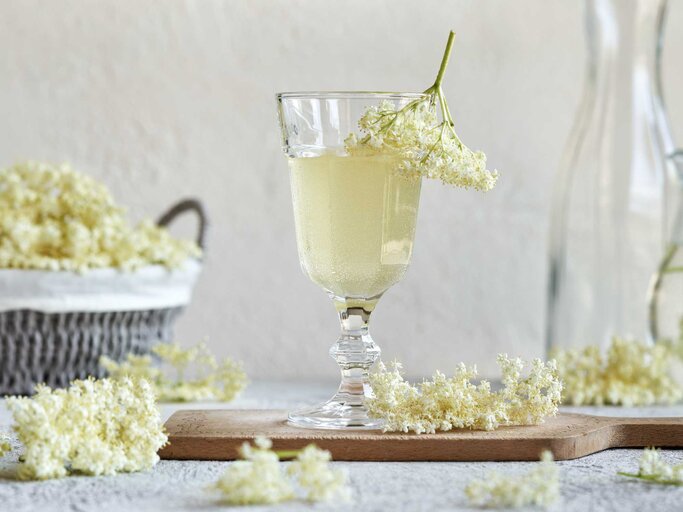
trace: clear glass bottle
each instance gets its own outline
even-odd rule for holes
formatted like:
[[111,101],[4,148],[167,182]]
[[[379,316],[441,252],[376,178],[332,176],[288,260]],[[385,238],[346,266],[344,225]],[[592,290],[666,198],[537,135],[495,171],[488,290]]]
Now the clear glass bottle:
[[649,317],[653,270],[660,267],[666,247],[670,246],[681,202],[681,176],[675,165],[674,150],[661,95],[660,65],[661,45],[667,0],[586,0],[586,34],[588,46],[588,69],[583,96],[555,184],[550,237],[550,268],[547,319],[547,345],[549,349],[577,347],[588,344],[606,345],[612,336],[619,335],[652,340]]
[[653,275],[648,296],[648,314],[651,339],[674,342],[679,341],[679,353],[683,358],[683,151],[679,150],[672,154],[670,159],[672,172],[676,172],[679,185],[677,202],[674,192],[670,195],[677,208],[674,214],[669,238],[660,264]]

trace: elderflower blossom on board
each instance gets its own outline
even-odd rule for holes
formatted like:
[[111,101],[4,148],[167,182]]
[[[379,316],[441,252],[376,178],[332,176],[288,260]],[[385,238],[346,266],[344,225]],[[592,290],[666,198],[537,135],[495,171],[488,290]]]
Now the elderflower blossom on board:
[[639,468],[637,473],[618,472],[619,475],[640,479],[648,482],[667,485],[683,486],[683,464],[671,465],[662,460],[659,450],[652,448],[646,448],[643,453],[639,462]]
[[0,268],[79,271],[83,272],[89,269],[110,267],[131,270],[148,265],[158,264],[173,268],[180,266],[187,258],[201,256],[201,251],[194,242],[174,239],[167,230],[146,220],[135,227],[130,226],[125,217],[125,210],[116,204],[108,190],[89,176],[75,171],[67,164],[57,165],[35,162],[25,162],[0,170]]
[[651,345],[614,336],[604,356],[598,346],[592,345],[577,350],[554,350],[551,355],[557,360],[559,374],[564,383],[563,403],[578,405],[611,405],[638,406],[658,404],[671,404],[680,400],[683,395],[682,390],[670,374],[671,361],[675,357],[671,347],[663,343]]
[[303,498],[310,502],[330,501],[336,498],[345,501],[350,497],[346,473],[340,470],[334,470],[329,467],[330,453],[311,445],[296,453],[296,459],[291,463],[286,472],[281,469],[278,452],[272,450],[272,442],[268,439],[259,437],[255,439],[254,446],[244,442],[239,452],[242,459],[232,463],[224,474],[209,488],[221,493],[221,502],[231,505],[273,504],[297,499],[296,486],[304,492]]
[[122,472],[134,472],[149,469],[159,461],[157,452],[167,441],[151,385],[143,379],[91,379],[74,381],[68,389],[53,389],[39,384],[33,397],[7,397],[7,407],[12,412],[14,421],[13,428],[24,447],[24,451],[18,473],[19,479],[38,480],[63,477],[70,473],[93,475],[111,475]]
[[548,507],[557,501],[560,497],[559,486],[559,469],[552,456],[552,452],[544,451],[541,456],[541,460],[527,473],[519,476],[503,475],[496,473],[489,474],[485,479],[472,481],[466,486],[465,491],[466,496],[473,505],[488,508],[518,508],[526,506]]
[[482,381],[477,385],[471,381],[477,377],[476,367],[468,367],[461,363],[451,378],[437,371],[431,380],[422,382],[416,386],[404,380],[401,373],[402,366],[396,361],[390,370],[380,361],[379,370],[370,374],[370,384],[373,390],[373,396],[366,399],[365,403],[371,416],[385,420],[384,431],[414,432],[418,434],[462,428],[482,430],[494,430],[500,426],[540,424],[546,417],[555,415],[558,410],[562,388],[554,361],[544,362],[539,359],[533,361],[527,378],[521,375],[525,365],[521,359],[501,354],[496,358],[502,372],[503,389],[493,392],[489,381]]
[[[105,356],[100,357],[100,364],[109,374],[110,378],[117,379],[125,377],[143,377],[153,385],[159,401],[164,402],[185,402],[207,400],[231,401],[239,395],[247,385],[247,377],[240,363],[228,358],[218,361],[209,351],[204,342],[184,350],[178,343],[166,344],[161,343],[154,346],[152,350],[159,358],[162,364],[173,369],[176,374],[175,379],[168,378],[160,368],[155,367],[151,356],[128,354],[125,360],[119,363]],[[193,378],[187,376],[188,368],[193,364],[197,377]]]

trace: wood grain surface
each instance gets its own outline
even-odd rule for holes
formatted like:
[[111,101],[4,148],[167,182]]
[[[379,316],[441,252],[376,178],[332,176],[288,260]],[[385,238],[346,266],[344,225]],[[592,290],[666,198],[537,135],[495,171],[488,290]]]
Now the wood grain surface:
[[492,432],[460,430],[434,434],[405,434],[376,431],[316,430],[296,427],[286,423],[286,410],[185,410],[174,413],[165,425],[170,443],[159,452],[162,459],[207,460],[231,460],[238,457],[238,448],[244,442],[262,436],[272,439],[275,450],[299,449],[311,443],[331,452],[334,460],[377,461],[514,461],[537,460],[544,449],[551,450],[556,460],[573,459],[610,448],[648,446],[678,448],[683,447],[683,418],[619,418],[563,413],[537,426],[503,427]]

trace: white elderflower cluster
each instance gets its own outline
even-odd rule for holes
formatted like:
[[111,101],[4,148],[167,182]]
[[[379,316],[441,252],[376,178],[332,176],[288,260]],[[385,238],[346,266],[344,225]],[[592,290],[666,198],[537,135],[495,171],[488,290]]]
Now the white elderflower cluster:
[[564,403],[579,405],[611,405],[638,406],[658,404],[671,404],[680,400],[683,395],[682,391],[670,374],[670,365],[674,355],[671,347],[663,342],[650,345],[637,341],[614,337],[604,355],[598,346],[590,346],[575,350],[554,350],[552,356],[557,360],[559,374],[564,383]]
[[653,483],[668,485],[683,486],[683,464],[671,465],[662,460],[659,451],[653,448],[646,448],[643,453],[639,462],[639,469],[637,473],[618,472],[619,475],[636,478]]
[[[455,131],[455,125],[442,88],[442,84],[455,36],[451,30],[435,83],[421,95],[400,109],[391,101],[383,101],[377,106],[369,106],[359,120],[360,137],[351,133],[344,142],[349,154],[370,154],[380,152],[397,156],[401,161],[399,170],[408,176],[438,179],[447,184],[482,191],[489,191],[494,187],[498,178],[498,172],[486,170],[486,155],[480,151],[475,152],[465,146]],[[441,122],[437,113],[437,104],[440,112]]]
[[278,455],[270,449],[272,445],[270,440],[262,438],[256,438],[254,447],[245,442],[240,449],[240,454],[243,459],[233,462],[228,469],[212,487],[223,495],[221,501],[227,504],[233,505],[273,504],[290,500],[295,497],[293,487],[280,468]]
[[4,455],[12,450],[12,446],[10,441],[10,437],[5,433],[0,433],[0,457],[4,456]]
[[155,225],[150,221],[143,222],[136,227],[131,227],[126,220],[124,209],[116,205],[108,190],[91,178],[75,171],[65,164],[57,166],[43,163],[27,162],[0,170],[0,268],[82,271],[89,269],[110,267],[132,270],[142,266],[154,264],[177,267],[190,256],[200,256],[201,252],[194,242],[173,239],[168,231]]
[[379,371],[371,374],[370,383],[374,395],[366,399],[366,405],[371,416],[385,420],[384,431],[414,432],[418,434],[462,428],[482,430],[493,430],[500,426],[540,424],[545,418],[556,415],[560,401],[562,388],[554,361],[544,362],[539,359],[534,360],[527,376],[523,377],[524,361],[501,354],[497,360],[502,372],[503,390],[492,391],[490,383],[485,381],[475,384],[471,381],[477,377],[476,367],[459,366],[451,378],[438,371],[431,379],[415,386],[403,379],[400,364],[395,362],[390,370],[380,362]]
[[545,450],[541,456],[541,461],[531,470],[526,474],[516,477],[494,473],[488,475],[485,479],[472,481],[465,489],[465,494],[473,505],[488,508],[518,508],[527,506],[548,507],[558,500],[560,496],[559,487],[559,468],[553,460],[551,452]]
[[372,106],[367,109],[359,121],[359,127],[364,136],[359,139],[354,133],[345,140],[347,150],[352,154],[361,154],[370,152],[385,152],[399,156],[401,160],[400,170],[408,176],[437,179],[446,184],[483,191],[489,191],[495,186],[498,176],[496,171],[492,172],[486,169],[486,155],[480,151],[474,152],[462,143],[445,113],[443,121],[439,123],[435,107],[435,101],[439,93],[435,92],[422,98],[414,100],[399,111],[391,101],[382,101],[379,106]]
[[328,502],[337,499],[347,502],[350,498],[350,491],[347,485],[347,473],[339,468],[335,470],[329,467],[331,456],[329,451],[319,449],[314,445],[309,445],[298,453],[296,458],[287,469],[287,473],[296,479],[300,488],[304,491],[306,500],[312,502]]
[[[156,367],[151,356],[128,354],[125,360],[119,363],[105,356],[100,357],[100,364],[108,373],[110,378],[117,379],[132,377],[144,378],[152,384],[160,402],[185,402],[207,400],[230,401],[237,397],[247,385],[247,377],[240,363],[228,358],[218,361],[210,352],[204,343],[183,350],[178,343],[155,345],[152,350],[159,358],[163,366],[170,367],[175,373],[175,378],[168,378],[162,369]],[[190,369],[194,369],[194,377],[187,376]]]
[[53,390],[43,385],[37,386],[34,397],[9,397],[6,405],[13,415],[15,431],[24,449],[17,476],[21,479],[39,480],[63,477],[70,473],[93,475],[111,475],[122,472],[134,472],[152,468],[160,460],[156,452],[168,442],[155,401],[153,389],[145,380],[123,379],[119,381],[107,379],[73,381],[69,388]]
[[281,470],[279,453],[271,450],[272,442],[264,438],[256,438],[253,446],[245,442],[240,449],[241,460],[233,462],[228,469],[210,489],[218,491],[222,494],[221,502],[231,505],[273,504],[296,499],[295,486],[302,490],[304,499],[313,502],[330,501],[336,498],[346,500],[349,496],[346,473],[340,470],[334,470],[329,467],[330,453],[311,445],[296,453],[296,458],[285,472]]

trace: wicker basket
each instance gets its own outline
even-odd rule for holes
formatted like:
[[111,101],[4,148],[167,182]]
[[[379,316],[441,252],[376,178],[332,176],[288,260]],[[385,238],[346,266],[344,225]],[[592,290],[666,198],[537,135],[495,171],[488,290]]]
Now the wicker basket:
[[[116,360],[121,360],[129,353],[142,354],[147,353],[155,343],[172,341],[174,321],[182,310],[182,306],[147,310],[89,312],[45,312],[23,309],[0,312],[0,394],[30,394],[38,382],[54,387],[63,387],[73,380],[91,376],[102,377],[103,373],[99,365],[99,358],[104,355]],[[179,215],[188,211],[196,212],[199,220],[197,243],[203,248],[207,223],[204,208],[198,200],[188,199],[178,203],[168,210],[158,221],[159,226],[167,226]]]

